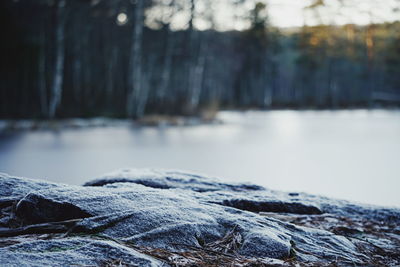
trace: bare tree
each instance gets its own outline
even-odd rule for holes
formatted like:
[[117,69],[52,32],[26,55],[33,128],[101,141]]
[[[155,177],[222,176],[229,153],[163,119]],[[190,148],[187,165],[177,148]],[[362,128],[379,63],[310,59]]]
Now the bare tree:
[[128,81],[129,89],[127,97],[126,110],[128,117],[136,117],[138,112],[138,103],[142,88],[142,44],[143,26],[144,4],[144,0],[137,0],[135,8],[135,19],[133,29],[131,48],[130,54],[129,69],[129,76]]
[[163,7],[163,12],[161,20],[162,20],[163,28],[165,31],[166,36],[164,57],[163,64],[159,86],[158,85],[156,96],[159,101],[163,101],[165,99],[171,76],[172,60],[172,56],[173,48],[175,43],[174,36],[171,31],[171,26],[170,24],[173,18],[176,11],[175,0],[171,0],[166,8],[168,12]]
[[47,93],[47,89],[46,68],[46,49],[45,51],[46,43],[46,34],[45,36],[46,30],[45,31],[46,25],[45,20],[43,17],[42,25],[42,29],[40,33],[40,42],[39,63],[38,67],[39,83],[39,88],[40,102],[41,112],[43,116],[47,116],[48,112]]
[[66,0],[58,0],[56,3],[56,20],[57,18],[56,27],[55,42],[56,44],[55,69],[53,77],[53,81],[51,91],[51,96],[48,116],[51,118],[54,118],[57,109],[61,101],[63,81],[64,63],[65,52],[64,49],[65,21],[65,10]]

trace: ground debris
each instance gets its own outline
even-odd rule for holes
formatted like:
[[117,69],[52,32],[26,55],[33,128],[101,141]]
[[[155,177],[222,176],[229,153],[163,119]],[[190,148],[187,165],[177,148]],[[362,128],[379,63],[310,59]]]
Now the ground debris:
[[208,267],[243,267],[258,266],[262,267],[271,266],[293,266],[281,260],[267,258],[261,259],[244,257],[244,256],[222,253],[202,248],[198,248],[192,247],[191,249],[183,252],[166,250],[165,249],[145,248],[136,248],[141,252],[148,255],[162,260],[174,267],[193,267],[197,266]]
[[275,213],[260,213],[261,215],[271,217],[297,225],[311,228],[315,228],[328,231],[338,235],[343,236],[350,240],[357,248],[360,253],[366,256],[369,260],[365,262],[366,265],[381,266],[400,266],[400,240],[398,236],[398,225],[394,222],[360,218],[356,216],[350,217],[345,217],[331,214],[313,215],[277,214]]
[[[171,244],[175,247],[186,248],[183,250],[173,250],[157,248],[137,246],[127,242],[110,238],[115,242],[136,250],[139,252],[155,258],[162,261],[169,266],[178,267],[262,267],[285,266],[300,266],[292,259],[282,260],[270,258],[258,258],[246,257],[239,254],[238,251],[242,241],[242,237],[237,227],[234,227],[233,229],[227,232],[225,236],[221,239],[208,243],[203,246],[191,246],[183,244]],[[99,265],[102,266],[125,266],[129,267],[130,265],[117,260],[108,262],[108,264],[114,262],[114,265]],[[109,239],[109,237],[104,237],[98,236],[101,238]]]

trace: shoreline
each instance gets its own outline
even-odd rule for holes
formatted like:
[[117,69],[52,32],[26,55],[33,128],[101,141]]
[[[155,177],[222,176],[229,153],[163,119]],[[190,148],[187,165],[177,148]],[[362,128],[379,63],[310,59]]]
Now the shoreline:
[[4,132],[8,132],[50,130],[59,131],[57,130],[72,129],[96,128],[98,127],[131,127],[135,128],[144,127],[160,127],[183,126],[194,126],[208,124],[220,124],[223,122],[215,118],[209,119],[198,117],[170,116],[160,116],[146,116],[138,120],[126,119],[116,119],[103,117],[87,118],[73,118],[67,119],[45,120],[24,119],[16,120],[0,120],[0,133]]
[[184,126],[190,126],[220,124],[224,123],[223,119],[219,118],[217,114],[227,112],[240,113],[245,114],[251,112],[274,112],[279,111],[308,112],[314,111],[325,112],[355,112],[359,111],[374,112],[380,111],[395,112],[399,112],[400,108],[381,108],[362,108],[330,109],[321,109],[313,108],[295,109],[291,108],[283,109],[270,109],[268,110],[247,108],[249,109],[222,109],[217,112],[205,112],[197,116],[171,115],[152,114],[146,115],[139,119],[118,118],[104,117],[100,116],[87,118],[62,118],[50,120],[48,119],[0,119],[0,133],[5,132],[48,130],[77,129],[99,127],[116,127],[121,126],[138,127],[161,127]]

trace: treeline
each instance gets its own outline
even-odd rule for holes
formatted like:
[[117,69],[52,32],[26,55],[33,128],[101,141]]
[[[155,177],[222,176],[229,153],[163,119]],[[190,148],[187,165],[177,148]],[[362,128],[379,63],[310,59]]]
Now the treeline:
[[[0,25],[2,36],[0,43],[0,118],[37,118],[105,116],[138,118],[146,114],[172,114],[195,115],[204,110],[223,108],[328,108],[371,107],[375,105],[400,105],[400,23],[334,26],[325,25],[286,30],[275,28],[268,24],[264,4],[258,3],[248,12],[249,28],[242,31],[217,31],[212,28],[201,31],[196,28],[194,21],[200,17],[213,25],[214,21],[212,12],[208,10],[198,12],[196,6],[199,0],[144,1],[114,0],[3,0],[0,4]],[[188,20],[182,29],[172,30],[172,18],[180,12],[186,12]],[[154,9],[159,11],[154,19]]]

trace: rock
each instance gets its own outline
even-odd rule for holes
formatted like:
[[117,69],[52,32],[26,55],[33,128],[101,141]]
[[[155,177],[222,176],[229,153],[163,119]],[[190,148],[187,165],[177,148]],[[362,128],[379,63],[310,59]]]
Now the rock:
[[222,190],[237,191],[251,191],[264,190],[264,188],[260,186],[249,184],[243,184],[223,183],[217,179],[186,172],[171,170],[136,169],[125,169],[117,171],[105,175],[97,179],[95,179],[84,184],[84,186],[103,186],[107,184],[120,183],[118,182],[141,184],[148,187],[163,189],[177,188],[196,191],[197,192],[205,192]]
[[[400,245],[398,227],[400,220],[400,210],[358,205],[353,203],[300,193],[287,193],[269,190],[255,185],[226,183],[216,179],[179,171],[147,170],[124,170],[109,174],[89,182],[82,186],[71,186],[0,175],[0,209],[2,216],[0,235],[0,262],[16,266],[38,266],[79,264],[90,265],[105,265],[109,262],[138,266],[160,266],[165,263],[176,265],[183,262],[201,266],[200,262],[208,257],[219,257],[237,264],[252,261],[268,261],[281,266],[286,264],[284,260],[291,258],[303,264],[315,264],[320,265],[334,263],[342,267],[355,264],[364,265],[382,263],[375,255],[383,257],[386,263],[400,264],[400,257],[396,250]],[[360,232],[376,242],[373,246],[357,236]],[[51,238],[41,238],[47,231]],[[377,252],[377,246],[382,250]]]
[[6,200],[15,200],[21,198],[27,194],[32,191],[62,186],[63,185],[40,180],[35,180],[26,178],[22,179],[21,178],[13,177],[3,173],[0,173],[0,191],[1,201]]
[[241,210],[245,210],[253,212],[271,212],[284,213],[307,214],[322,214],[322,211],[318,207],[297,202],[268,201],[256,201],[245,199],[231,199],[222,201],[221,205],[233,207]]
[[[141,253],[133,249],[111,241],[74,237],[66,239],[36,240],[28,240],[31,242],[23,242],[8,246],[0,249],[1,266],[17,267],[48,266],[141,266],[161,266],[162,262],[154,258]],[[117,265],[122,262],[126,265]]]
[[83,218],[92,216],[78,207],[70,203],[66,202],[61,202],[56,200],[52,198],[47,198],[39,194],[29,193],[17,203],[15,211],[16,216],[22,219],[22,221],[25,225],[42,223],[47,222],[52,222]]

